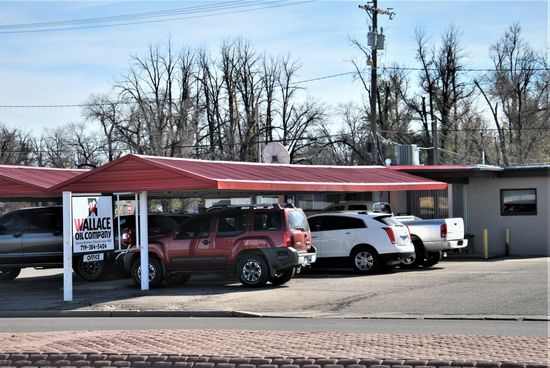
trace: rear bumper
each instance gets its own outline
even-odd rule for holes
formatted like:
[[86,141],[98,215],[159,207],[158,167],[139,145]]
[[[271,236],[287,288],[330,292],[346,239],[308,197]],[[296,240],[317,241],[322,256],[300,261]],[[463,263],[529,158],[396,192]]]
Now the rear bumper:
[[428,242],[424,243],[425,250],[430,252],[445,251],[459,249],[467,247],[468,243],[468,239],[459,239],[455,240],[449,240],[441,242]]
[[308,253],[300,253],[295,249],[291,247],[286,247],[284,248],[263,248],[261,251],[265,257],[269,265],[270,273],[274,275],[282,270],[294,267],[308,266],[316,261],[316,250],[312,247],[313,251]]
[[384,264],[389,265],[396,265],[400,263],[403,260],[413,255],[415,253],[413,252],[401,252],[397,253],[393,253],[379,254],[380,258]]

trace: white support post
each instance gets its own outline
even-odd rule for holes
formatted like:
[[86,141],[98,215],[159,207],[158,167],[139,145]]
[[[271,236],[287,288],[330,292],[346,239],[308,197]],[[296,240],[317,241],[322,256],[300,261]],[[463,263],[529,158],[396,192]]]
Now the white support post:
[[72,240],[72,192],[63,192],[63,258],[64,280],[63,293],[64,291],[64,301],[73,301],[73,290],[72,267],[72,255],[73,251]]
[[139,207],[140,219],[139,223],[140,243],[141,276],[141,290],[149,290],[149,271],[148,264],[149,266],[148,245],[148,220],[147,197],[147,191],[140,192],[139,201]]

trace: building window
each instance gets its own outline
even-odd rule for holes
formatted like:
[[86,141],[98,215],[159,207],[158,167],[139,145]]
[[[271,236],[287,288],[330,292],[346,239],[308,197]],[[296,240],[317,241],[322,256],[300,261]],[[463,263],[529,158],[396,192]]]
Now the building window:
[[423,219],[432,219],[445,218],[449,217],[448,190],[444,189],[445,190],[432,190],[410,191],[407,193],[408,203],[408,213]]
[[501,205],[501,216],[527,215],[537,215],[537,206],[536,189],[503,189],[500,191]]

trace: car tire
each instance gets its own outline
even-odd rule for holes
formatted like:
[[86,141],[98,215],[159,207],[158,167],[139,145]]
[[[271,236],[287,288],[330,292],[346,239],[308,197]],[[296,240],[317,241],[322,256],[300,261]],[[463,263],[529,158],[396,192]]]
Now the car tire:
[[74,270],[80,277],[86,281],[94,282],[102,280],[105,276],[107,269],[107,265],[104,261],[84,262],[82,257],[78,257],[74,266]]
[[423,262],[422,265],[425,267],[431,267],[438,263],[441,259],[442,253],[441,255],[441,251],[437,251],[439,252],[426,252],[426,258]]
[[[153,257],[149,256],[149,261],[148,259],[149,267],[149,288],[153,289],[159,287],[163,280],[163,275],[162,266],[160,261]],[[131,275],[133,280],[135,284],[139,287],[141,286],[141,262],[138,258],[133,264],[131,268]]]
[[246,287],[262,287],[267,283],[269,276],[269,269],[267,263],[263,257],[253,254],[246,255],[240,259],[237,265],[237,274],[242,285]]
[[296,272],[294,267],[291,268],[279,271],[277,274],[269,278],[270,283],[277,286],[285,284],[293,278]]
[[381,261],[379,256],[375,250],[369,247],[362,247],[353,251],[350,258],[352,266],[357,273],[366,274],[374,273],[380,269],[381,265]]
[[0,281],[11,281],[18,277],[22,269],[18,268],[7,268],[5,269],[0,269]]
[[425,253],[423,243],[419,240],[413,240],[414,250],[414,254],[406,259],[401,261],[400,267],[406,269],[417,268],[422,265],[425,257]]
[[167,284],[172,285],[182,285],[188,282],[192,275],[188,274],[177,274],[175,275],[167,275],[166,280]]

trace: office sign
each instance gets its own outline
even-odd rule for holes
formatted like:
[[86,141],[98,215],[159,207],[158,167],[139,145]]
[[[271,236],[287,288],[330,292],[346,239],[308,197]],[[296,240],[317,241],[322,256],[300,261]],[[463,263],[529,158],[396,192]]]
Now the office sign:
[[112,197],[108,196],[91,196],[89,197],[72,197],[72,225],[73,247],[73,253],[86,253],[101,252],[110,250],[114,250],[114,237],[113,220]]

